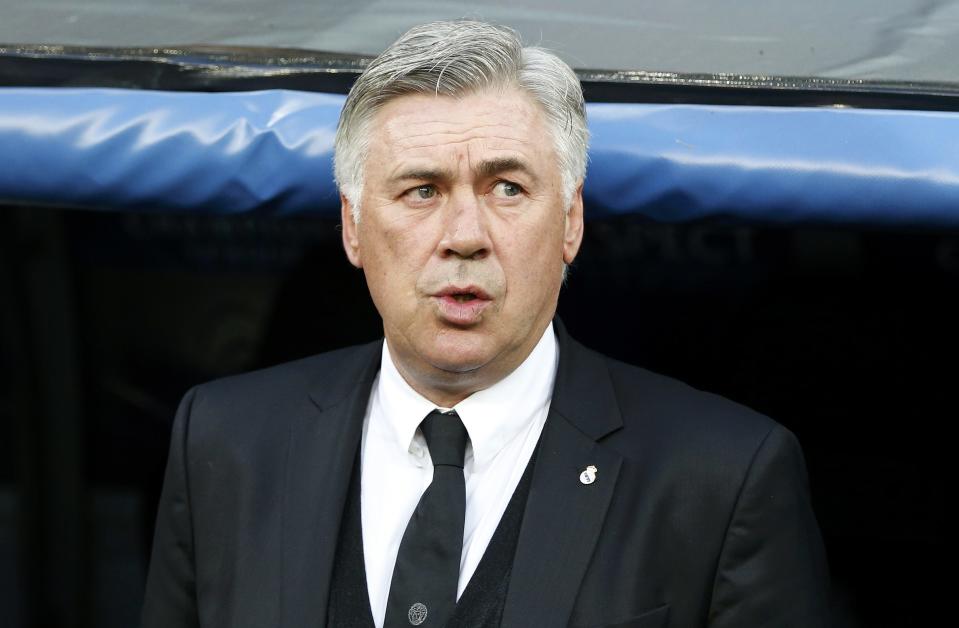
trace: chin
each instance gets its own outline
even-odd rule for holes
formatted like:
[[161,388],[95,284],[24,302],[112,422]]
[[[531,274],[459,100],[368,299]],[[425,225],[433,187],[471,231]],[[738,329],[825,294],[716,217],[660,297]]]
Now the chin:
[[426,352],[427,360],[434,368],[449,373],[468,373],[473,372],[488,364],[492,357],[491,352],[484,342],[478,342],[474,339],[442,337],[437,337],[432,347]]
[[445,373],[456,374],[465,374],[472,373],[477,371],[488,363],[488,358],[485,356],[480,356],[472,354],[452,355],[447,354],[436,356],[428,362],[436,369]]

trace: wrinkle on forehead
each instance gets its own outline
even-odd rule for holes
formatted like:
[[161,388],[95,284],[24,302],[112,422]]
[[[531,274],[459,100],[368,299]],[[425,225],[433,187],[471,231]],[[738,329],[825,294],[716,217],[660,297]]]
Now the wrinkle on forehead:
[[501,136],[491,136],[477,137],[473,136],[455,140],[430,143],[425,143],[398,147],[401,150],[415,150],[421,148],[427,148],[435,146],[439,143],[444,146],[455,147],[464,144],[468,144],[476,140],[499,140],[505,143],[514,142],[523,145],[527,145],[528,143],[513,137]]
[[[478,138],[522,142],[524,138],[518,137],[516,133],[537,125],[541,126],[541,116],[537,104],[528,96],[517,90],[520,99],[507,98],[512,94],[504,94],[502,99],[486,93],[474,95],[468,107],[457,107],[463,100],[445,96],[412,95],[400,97],[384,106],[377,114],[377,125],[388,141],[398,146],[414,148],[420,146],[464,142]],[[434,104],[443,105],[442,120],[433,119],[428,116]],[[416,141],[423,138],[438,140],[421,144]]]
[[[385,129],[386,133],[387,143],[393,145],[395,153],[399,153],[421,149],[446,148],[452,149],[480,141],[487,144],[501,142],[506,145],[526,146],[530,144],[526,138],[518,137],[517,130],[506,125],[495,125],[473,126],[464,124],[461,130],[442,132],[431,132],[427,130],[413,134],[407,133],[416,122],[407,123],[400,119],[395,120],[397,129]],[[491,133],[492,129],[501,129],[501,132]]]
[[401,96],[384,105],[377,113],[371,131],[371,150],[368,156],[368,165],[377,164],[382,184],[411,178],[409,172],[434,173],[433,179],[457,179],[467,173],[490,175],[485,164],[513,161],[521,165],[534,179],[551,180],[555,163],[555,154],[545,117],[538,103],[522,90],[505,92],[483,92],[457,98],[447,96],[417,95]]
[[[409,133],[399,139],[409,141],[423,137],[429,137],[450,135],[454,136],[463,134],[461,131],[437,131],[425,130],[420,133]],[[487,129],[497,128],[506,126],[498,122],[489,124],[477,125],[471,125],[471,130],[475,132],[481,132]],[[450,123],[436,120],[434,124],[446,126],[454,126]]]

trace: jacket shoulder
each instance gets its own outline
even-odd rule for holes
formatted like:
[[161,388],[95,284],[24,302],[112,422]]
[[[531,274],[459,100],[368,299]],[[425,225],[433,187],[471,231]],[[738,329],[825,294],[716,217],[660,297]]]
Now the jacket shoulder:
[[704,428],[710,426],[737,427],[741,429],[767,431],[776,424],[772,419],[746,406],[716,394],[698,389],[679,380],[610,358],[604,357],[618,396],[626,407],[642,407],[646,412],[656,415],[667,414],[674,420]]
[[[609,373],[622,417],[622,427],[608,436],[602,443],[622,456],[625,463],[621,477],[625,486],[644,486],[663,501],[660,506],[691,509],[688,521],[727,522],[750,477],[768,477],[768,469],[790,469],[790,474],[781,474],[769,481],[777,492],[793,493],[806,482],[800,445],[793,434],[770,418],[731,400],[699,390],[677,380],[607,358]],[[652,480],[656,489],[648,487],[647,480]]]
[[226,434],[231,434],[231,440],[258,439],[265,433],[277,433],[279,427],[298,415],[336,405],[361,386],[370,385],[377,371],[381,341],[345,348],[258,370],[214,380],[197,386],[185,395],[180,414],[189,415],[191,441],[222,441]]
[[718,395],[700,390],[678,380],[604,356],[623,421],[623,428],[617,435],[625,453],[632,451],[669,453],[675,459],[716,463],[735,460],[746,465],[772,433],[780,433],[787,438],[794,438],[788,431],[772,419],[741,404]]
[[290,394],[312,392],[323,398],[335,397],[335,390],[345,389],[367,375],[371,364],[379,365],[377,360],[382,341],[377,341],[369,344],[352,346],[265,368],[221,378],[197,386],[198,395],[215,401],[230,399],[242,402],[254,402],[259,398]]

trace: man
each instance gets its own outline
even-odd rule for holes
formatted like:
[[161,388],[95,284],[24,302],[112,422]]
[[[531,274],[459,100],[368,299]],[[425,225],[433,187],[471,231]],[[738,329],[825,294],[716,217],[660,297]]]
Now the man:
[[587,134],[581,90],[573,71],[547,51],[522,47],[510,30],[475,22],[451,22],[415,27],[375,60],[358,80],[344,106],[336,140],[336,175],[342,194],[343,241],[349,261],[362,270],[383,323],[386,340],[200,386],[186,395],[175,423],[144,607],[144,627],[404,626],[805,628],[824,625],[826,568],[819,535],[809,502],[802,456],[794,437],[777,424],[738,405],[584,349],[553,318],[561,285],[581,243]]

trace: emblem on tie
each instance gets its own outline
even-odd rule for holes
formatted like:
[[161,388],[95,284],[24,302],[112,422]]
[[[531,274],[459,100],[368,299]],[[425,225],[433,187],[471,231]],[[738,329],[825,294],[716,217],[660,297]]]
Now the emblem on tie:
[[408,618],[411,625],[415,626],[419,626],[426,620],[427,614],[427,607],[421,603],[415,603],[410,608],[408,612]]
[[597,466],[590,465],[580,474],[579,479],[582,484],[587,485],[592,484],[596,480],[597,470]]

